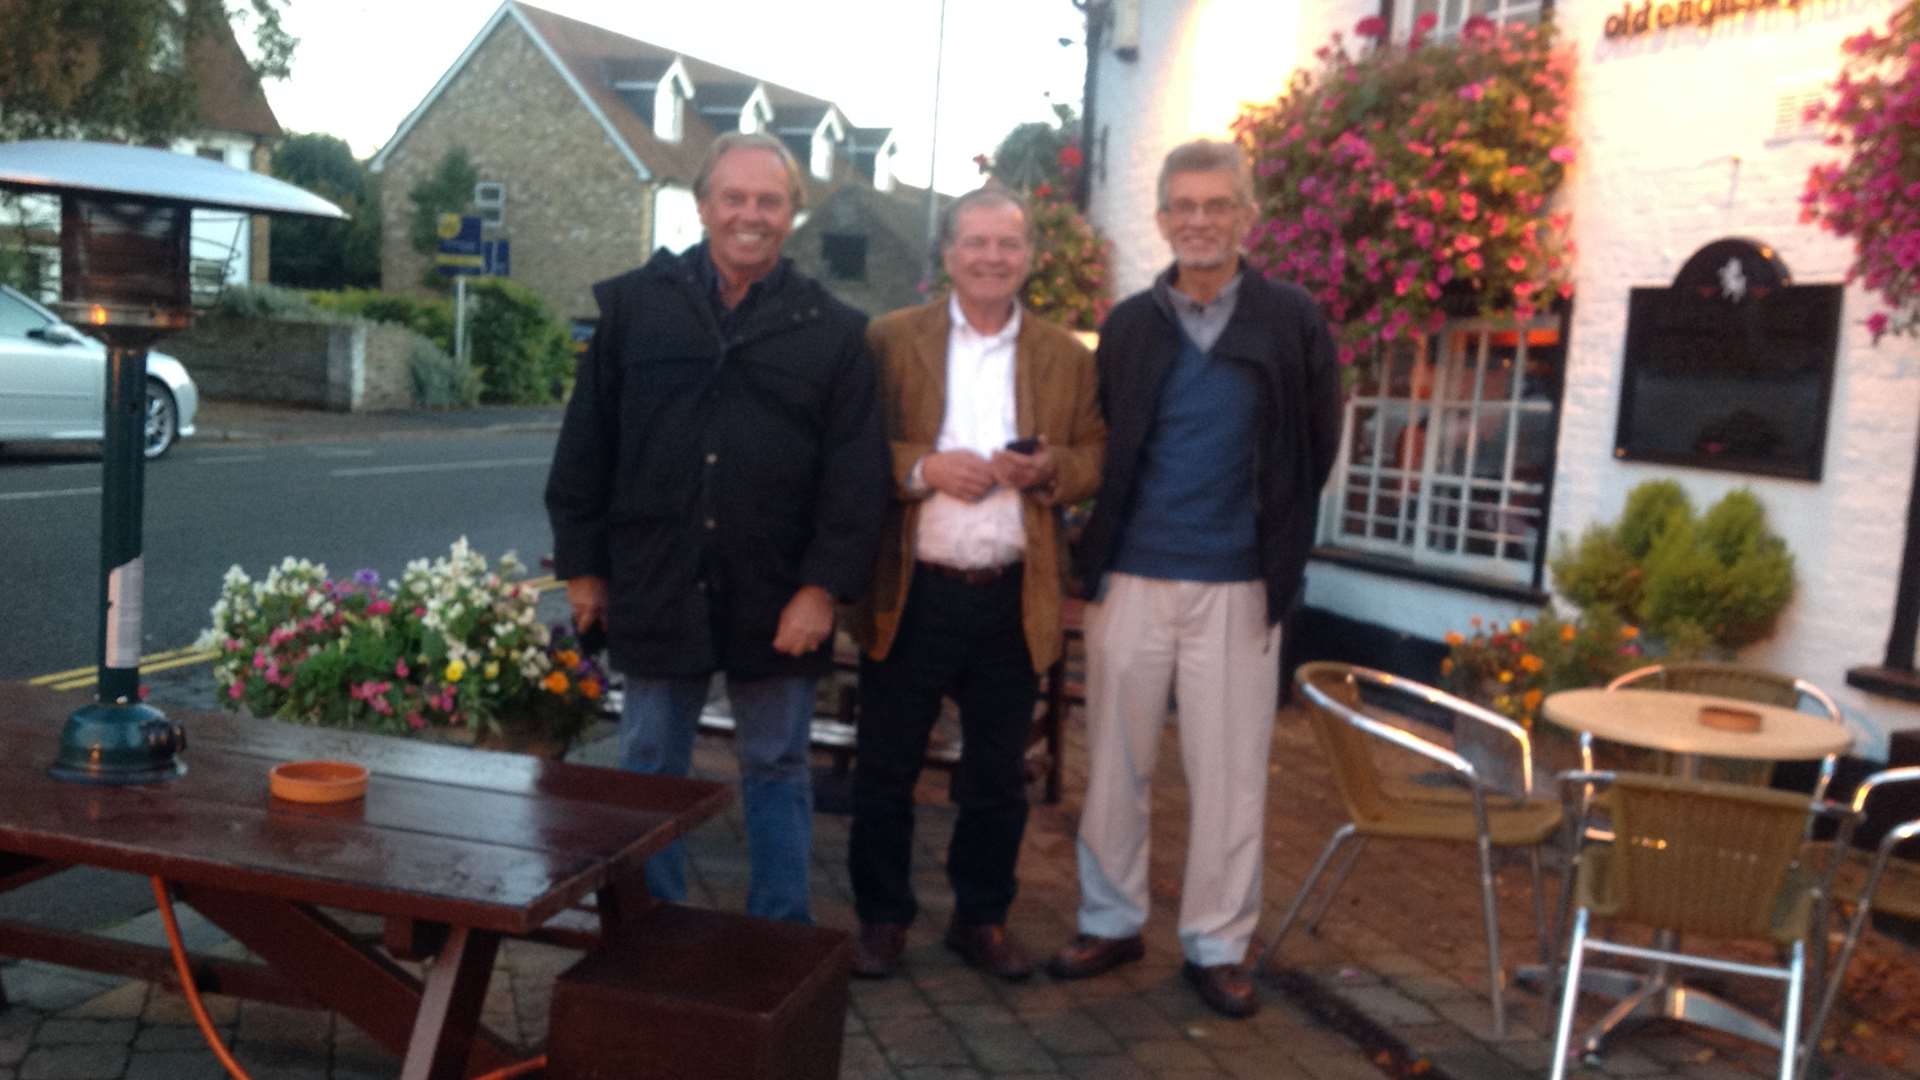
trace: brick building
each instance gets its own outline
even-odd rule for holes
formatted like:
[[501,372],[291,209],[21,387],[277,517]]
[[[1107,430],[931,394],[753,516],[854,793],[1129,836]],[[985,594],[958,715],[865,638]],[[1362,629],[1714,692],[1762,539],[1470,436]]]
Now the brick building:
[[[1167,148],[1197,134],[1225,135],[1241,101],[1274,99],[1331,33],[1378,15],[1402,38],[1419,13],[1438,14],[1440,35],[1455,31],[1468,8],[1515,20],[1552,19],[1576,58],[1573,130],[1580,157],[1558,199],[1572,214],[1575,295],[1569,314],[1529,327],[1514,365],[1543,375],[1476,382],[1460,401],[1435,402],[1410,391],[1348,396],[1346,439],[1325,497],[1299,644],[1431,678],[1447,631],[1465,629],[1473,616],[1501,620],[1533,615],[1551,594],[1544,559],[1554,539],[1618,517],[1630,488],[1652,478],[1676,479],[1699,507],[1740,486],[1753,490],[1794,555],[1798,589],[1775,634],[1739,659],[1809,679],[1836,695],[1856,725],[1856,754],[1886,757],[1891,733],[1920,730],[1910,623],[1920,595],[1920,565],[1904,565],[1920,409],[1920,369],[1911,340],[1887,339],[1875,348],[1862,324],[1873,303],[1860,288],[1845,287],[1828,388],[1800,407],[1825,426],[1810,475],[1797,477],[1641,460],[1623,446],[1620,420],[1634,377],[1627,340],[1632,289],[1670,284],[1689,257],[1723,238],[1754,239],[1791,269],[1795,285],[1842,285],[1852,245],[1799,220],[1797,198],[1811,165],[1836,155],[1800,117],[1803,104],[1839,73],[1842,39],[1885,22],[1893,1],[1761,6],[1723,14],[1709,26],[1666,18],[1684,5],[1634,3],[1622,28],[1620,0],[1497,0],[1469,5],[1428,0],[1164,0],[1113,0],[1113,20],[1093,71],[1091,216],[1113,241],[1117,292],[1142,288],[1168,256],[1153,224],[1154,175]],[[1458,455],[1428,451],[1407,497],[1389,514],[1367,436],[1396,421],[1404,432],[1445,404],[1501,420],[1495,433],[1513,452],[1489,471],[1446,472]],[[1437,491],[1449,484],[1496,497],[1502,516],[1481,545],[1446,540],[1473,529],[1446,518]],[[1458,323],[1436,335],[1426,354],[1437,371],[1472,374],[1472,345],[1517,329]]]
[[430,262],[408,243],[409,191],[455,147],[465,149],[480,176],[473,202],[489,237],[511,241],[511,278],[531,288],[562,318],[592,319],[591,284],[642,263],[656,248],[683,249],[702,237],[690,184],[711,141],[724,131],[767,131],[786,142],[808,174],[807,204],[837,206],[833,230],[802,224],[788,250],[806,271],[831,281],[824,233],[857,237],[868,259],[840,258],[841,270],[858,269],[860,277],[835,280],[849,291],[894,262],[891,252],[908,238],[890,236],[892,225],[925,194],[894,183],[891,131],[857,127],[831,102],[512,0],[506,0],[370,163],[384,179],[382,284],[395,290],[416,289]]

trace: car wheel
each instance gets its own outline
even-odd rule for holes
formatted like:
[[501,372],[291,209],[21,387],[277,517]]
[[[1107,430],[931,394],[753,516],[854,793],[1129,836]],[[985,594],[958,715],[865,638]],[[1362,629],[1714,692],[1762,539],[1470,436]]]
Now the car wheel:
[[146,387],[143,452],[145,458],[149,460],[157,459],[166,453],[178,438],[178,411],[174,396],[159,380],[148,379]]

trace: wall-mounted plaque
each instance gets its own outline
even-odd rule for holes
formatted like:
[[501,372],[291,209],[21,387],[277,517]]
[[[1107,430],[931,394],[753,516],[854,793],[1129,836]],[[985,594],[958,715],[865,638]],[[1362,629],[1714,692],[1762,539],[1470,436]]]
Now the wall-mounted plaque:
[[1843,295],[1840,285],[1796,285],[1771,248],[1749,240],[1725,239],[1708,244],[1687,261],[1671,286],[1631,289],[1621,401],[1616,434],[1615,457],[1816,480],[1820,478]]

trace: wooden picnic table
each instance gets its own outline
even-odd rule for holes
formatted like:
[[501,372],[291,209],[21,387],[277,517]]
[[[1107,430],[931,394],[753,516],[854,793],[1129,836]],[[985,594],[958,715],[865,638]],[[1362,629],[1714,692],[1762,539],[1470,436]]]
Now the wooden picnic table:
[[[521,756],[193,711],[170,713],[187,728],[186,774],[162,784],[110,787],[59,781],[48,776],[63,722],[83,696],[0,681],[0,892],[79,864],[162,877],[180,898],[251,951],[262,963],[194,958],[195,983],[205,992],[335,1010],[404,1060],[402,1077],[444,1080],[501,1067],[520,1055],[479,1021],[499,942],[506,936],[535,936],[591,895],[603,934],[652,904],[640,872],[646,858],[723,807],[731,795],[720,783],[633,774]],[[0,921],[0,955],[122,974],[178,986],[167,950],[11,921]],[[277,762],[317,758],[357,761],[372,773],[365,799],[326,806],[286,803],[268,794],[268,769]],[[320,905],[384,917],[384,950],[350,932]],[[423,981],[394,962],[431,956]]]

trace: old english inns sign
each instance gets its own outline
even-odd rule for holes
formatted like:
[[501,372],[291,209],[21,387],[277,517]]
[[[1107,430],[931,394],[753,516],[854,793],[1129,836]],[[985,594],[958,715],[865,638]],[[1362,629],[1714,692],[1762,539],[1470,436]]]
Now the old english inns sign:
[[1636,6],[1631,3],[1624,4],[1620,11],[1607,17],[1603,31],[1607,38],[1625,38],[1681,26],[1709,27],[1715,20],[1779,9],[1798,9],[1803,0],[1670,0],[1658,3],[1644,0]]

